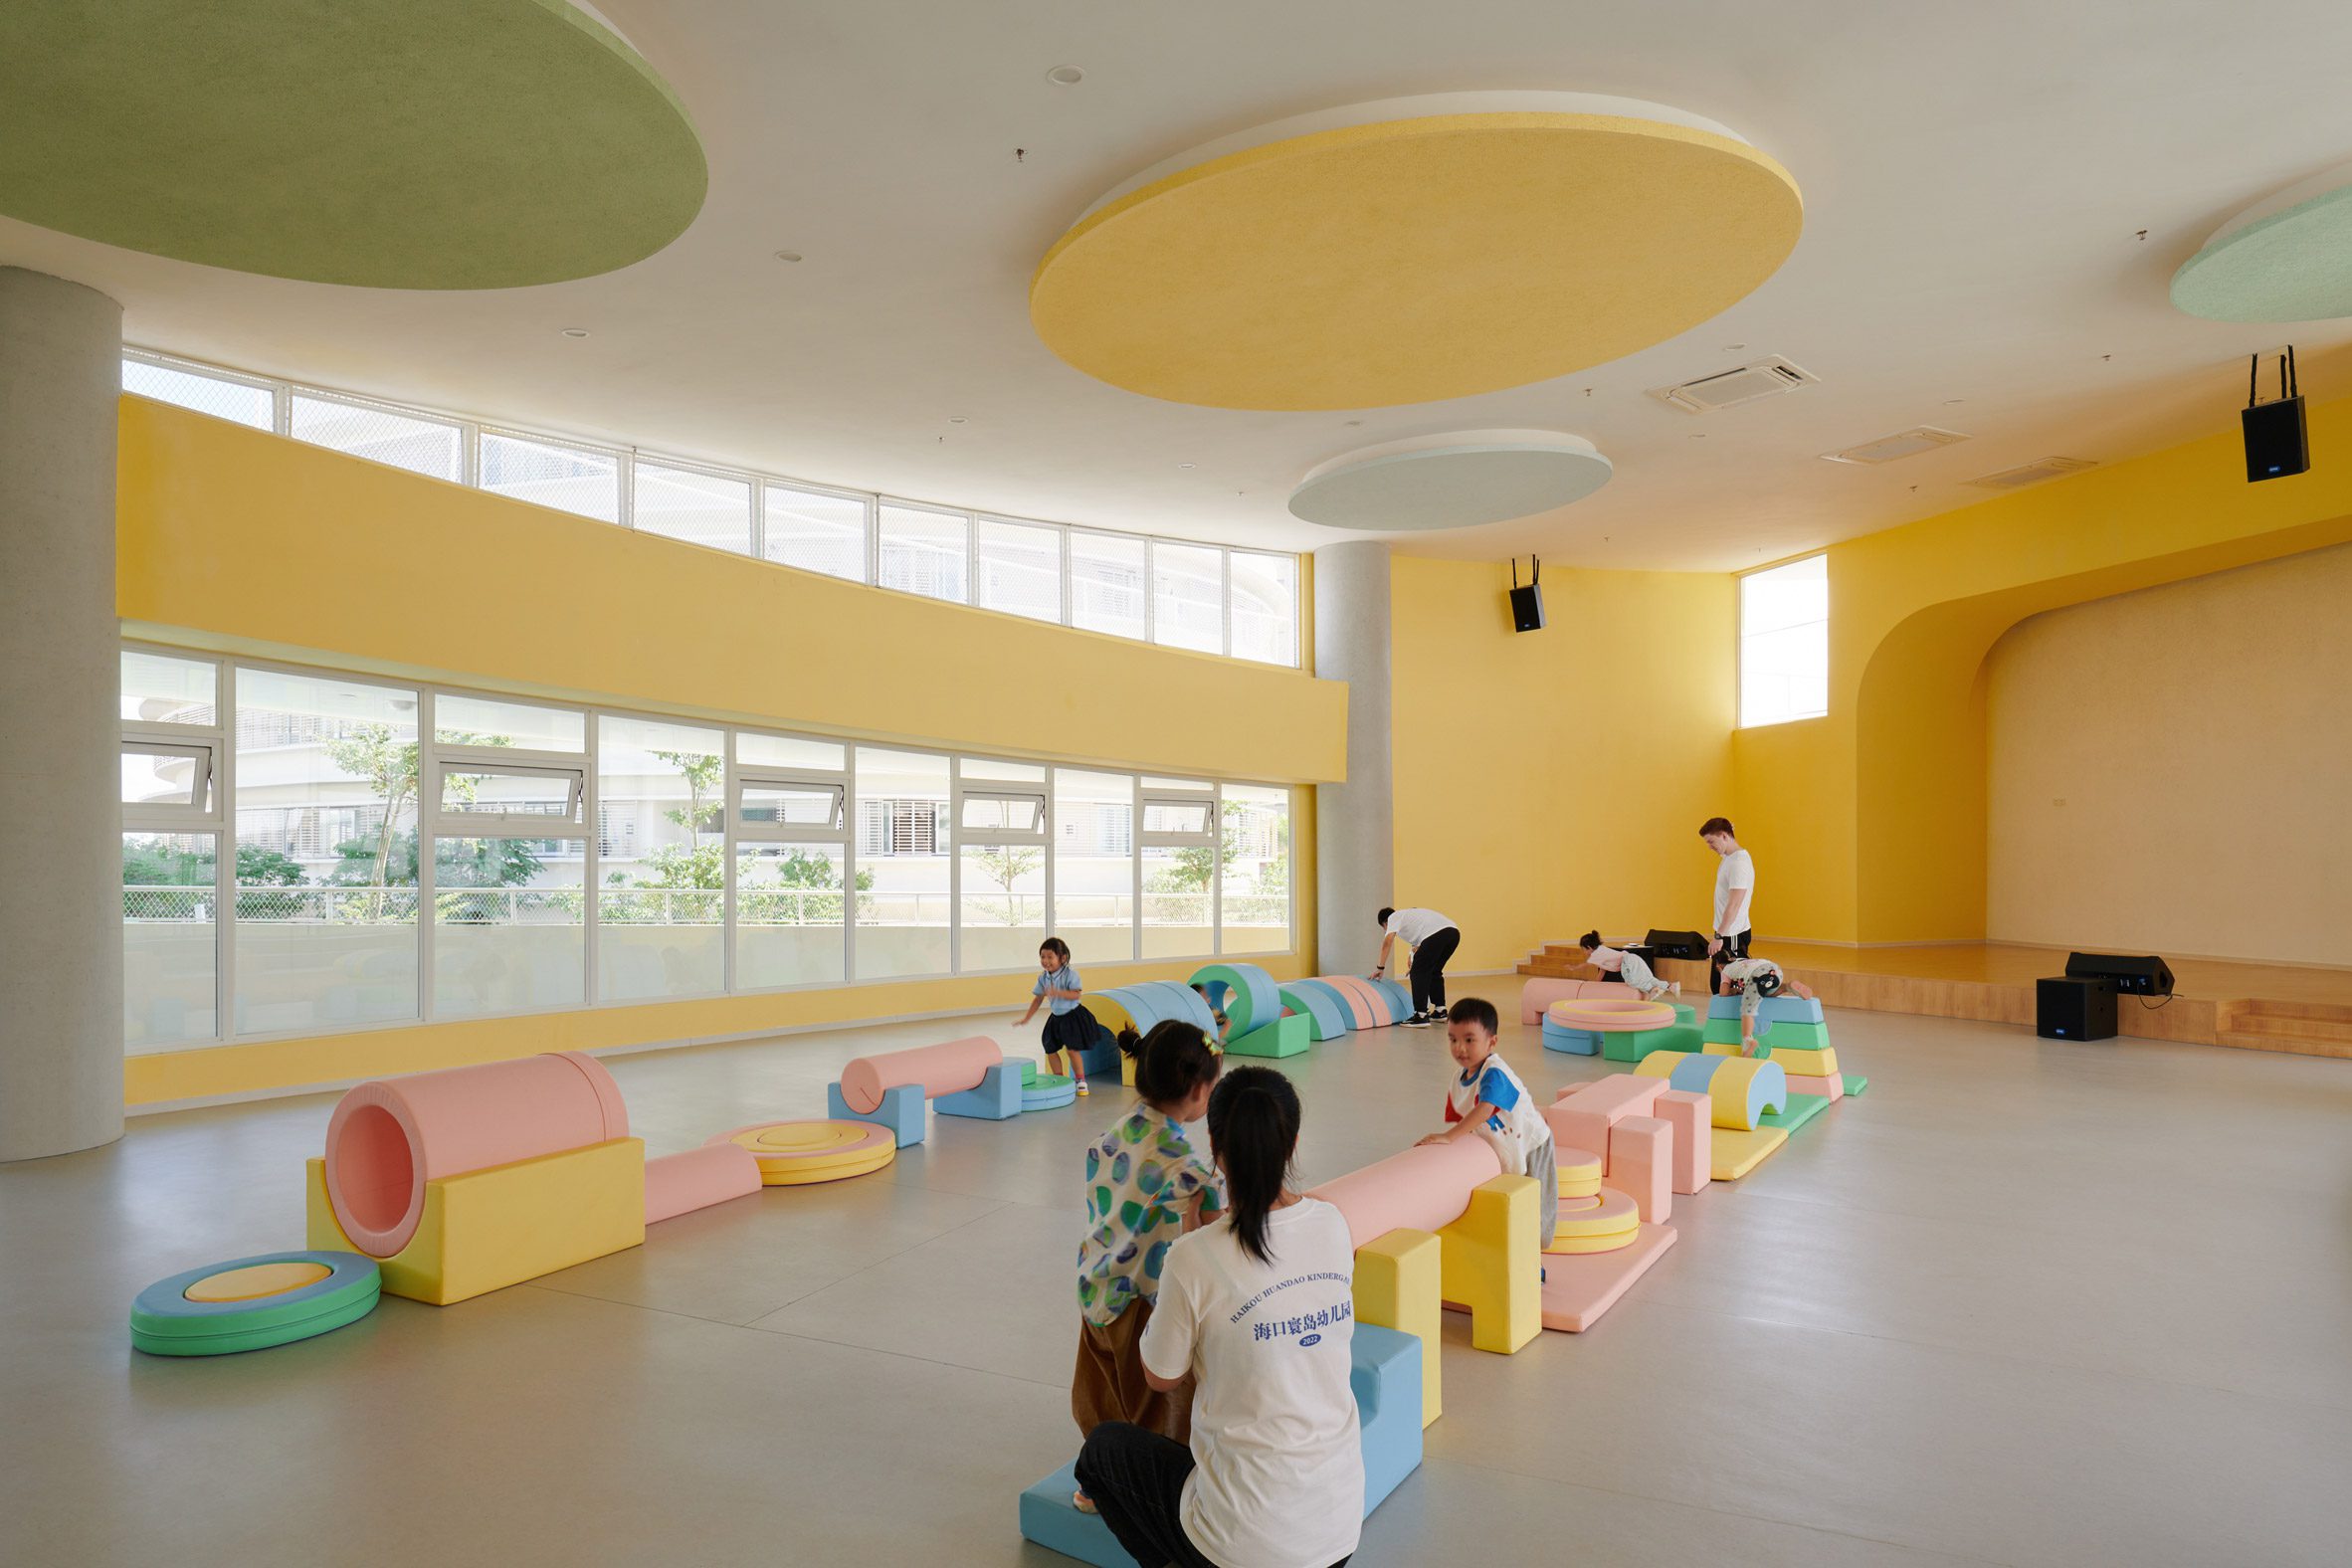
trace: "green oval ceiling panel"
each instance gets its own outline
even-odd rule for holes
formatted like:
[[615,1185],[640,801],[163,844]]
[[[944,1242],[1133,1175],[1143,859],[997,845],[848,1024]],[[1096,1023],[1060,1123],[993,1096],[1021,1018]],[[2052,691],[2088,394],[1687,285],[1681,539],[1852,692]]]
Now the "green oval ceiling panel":
[[2233,322],[2278,322],[2327,319],[2352,315],[2352,183],[2345,183],[2225,229],[2179,269],[2170,287],[2174,305],[2195,316]]
[[421,290],[502,289],[595,276],[644,259],[677,238],[700,209],[707,183],[703,150],[682,105],[644,60],[597,21],[560,0],[401,0],[394,5],[311,0],[110,0],[103,4],[0,3],[0,214],[109,245],[256,274],[330,284]]

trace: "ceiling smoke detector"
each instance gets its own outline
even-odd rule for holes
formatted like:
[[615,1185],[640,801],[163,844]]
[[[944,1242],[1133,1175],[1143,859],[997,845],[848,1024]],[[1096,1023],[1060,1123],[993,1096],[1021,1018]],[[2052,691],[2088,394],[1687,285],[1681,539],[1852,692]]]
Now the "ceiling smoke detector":
[[1782,357],[1771,356],[1746,365],[1677,385],[1651,389],[1648,394],[1690,414],[1704,413],[1815,384],[1819,378]]
[[1997,490],[2011,490],[2052,479],[2078,473],[2095,466],[2093,461],[2059,457],[2050,457],[2031,464],[1963,482],[1974,487]]
[[1912,429],[1837,452],[1821,455],[1824,461],[1864,466],[1883,464],[1968,440],[1968,435],[1933,427],[1917,427]]

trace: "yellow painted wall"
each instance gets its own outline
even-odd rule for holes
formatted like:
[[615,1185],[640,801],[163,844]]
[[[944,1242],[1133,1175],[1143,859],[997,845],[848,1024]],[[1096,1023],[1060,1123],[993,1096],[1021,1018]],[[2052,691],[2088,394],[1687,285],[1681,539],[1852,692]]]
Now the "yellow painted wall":
[[[2034,616],[2002,636],[1986,662],[1989,780],[1988,934],[1997,941],[2349,965],[2352,961],[2352,545],[2343,545]],[[2094,693],[2132,693],[2128,700],[2100,700]]]
[[[1871,943],[1981,939],[1985,934],[1985,831],[1984,655],[2010,626],[2043,611],[2352,539],[2352,465],[2321,463],[2310,475],[2249,487],[2236,430],[1838,545],[1828,551],[1831,597],[1830,714],[1824,719],[1735,733],[1732,742],[1737,808],[1731,815],[1760,866],[1759,930],[1764,936]],[[2309,418],[2314,452],[2352,451],[2352,402],[2316,407]]]
[[[118,464],[118,611],[130,635],[188,647],[693,717],[1136,770],[1294,784],[1336,780],[1344,771],[1345,687],[1303,674],[1159,648],[873,589],[625,530],[360,460],[138,398],[123,399]],[[126,1097],[145,1104],[486,1061],[549,1050],[612,1047],[986,1005],[1022,1006],[1026,987],[1002,978],[906,982],[419,1026],[130,1058]],[[1299,956],[1264,960],[1279,978],[1312,972],[1314,840],[1310,790],[1292,795]],[[1139,977],[1184,978],[1189,964],[1087,965],[1097,987]]]
[[1508,969],[1545,940],[1569,940],[1593,923],[1610,932],[1708,923],[1715,864],[1695,830],[1732,800],[1730,732],[1735,716],[1733,581],[1724,575],[1556,570],[1544,580],[1548,627],[1519,635],[1509,625],[1500,564],[1399,558],[1393,562],[1391,596],[1395,765],[1395,895],[1400,903],[1434,906],[1455,917],[1464,935],[1455,970]]

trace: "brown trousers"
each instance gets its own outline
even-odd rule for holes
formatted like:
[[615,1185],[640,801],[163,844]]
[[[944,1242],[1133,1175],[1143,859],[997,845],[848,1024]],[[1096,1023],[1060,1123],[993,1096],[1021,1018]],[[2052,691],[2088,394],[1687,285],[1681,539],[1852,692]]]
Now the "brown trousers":
[[1083,1437],[1105,1422],[1122,1421],[1188,1445],[1193,1386],[1189,1379],[1173,1393],[1156,1392],[1146,1381],[1138,1347],[1152,1311],[1150,1304],[1136,1300],[1110,1325],[1099,1327],[1082,1318],[1072,1391],[1072,1413]]

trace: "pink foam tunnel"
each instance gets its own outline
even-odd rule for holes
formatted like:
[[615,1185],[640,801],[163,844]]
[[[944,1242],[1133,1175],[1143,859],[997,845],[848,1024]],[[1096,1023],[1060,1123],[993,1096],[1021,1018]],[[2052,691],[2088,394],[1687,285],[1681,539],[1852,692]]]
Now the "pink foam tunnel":
[[1539,1024],[1548,1008],[1557,1001],[1593,997],[1627,996],[1633,994],[1622,983],[1549,977],[1531,977],[1524,982],[1521,995],[1521,1023],[1529,1025]]
[[1338,1207],[1349,1228],[1353,1245],[1360,1248],[1399,1228],[1435,1232],[1459,1219],[1468,1208],[1472,1190],[1501,1173],[1497,1155],[1481,1138],[1466,1137],[1455,1141],[1416,1146],[1321,1185],[1308,1194]]
[[918,1084],[927,1099],[978,1087],[987,1071],[1005,1059],[999,1046],[991,1039],[976,1037],[857,1059],[844,1066],[840,1080],[843,1099],[855,1113],[871,1114],[881,1108],[883,1094],[890,1088]]
[[728,1200],[761,1191],[761,1171],[753,1152],[739,1144],[728,1142],[707,1145],[647,1161],[645,1191],[646,1223],[650,1225]]
[[628,1136],[627,1110],[617,1085],[598,1062],[579,1053],[562,1053],[363,1082],[345,1093],[330,1116],[325,1143],[324,1175],[334,1216],[353,1245],[374,1258],[391,1258],[409,1243],[422,1216],[426,1182],[594,1144]]

